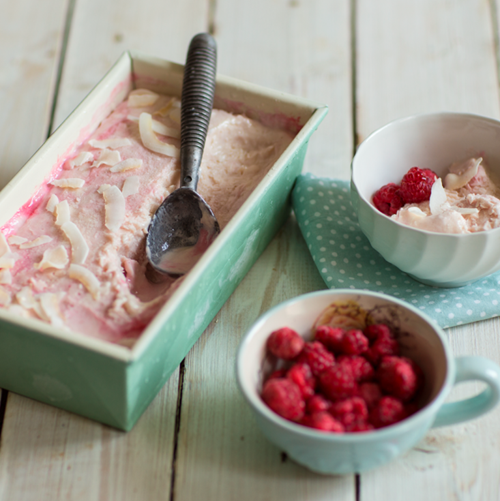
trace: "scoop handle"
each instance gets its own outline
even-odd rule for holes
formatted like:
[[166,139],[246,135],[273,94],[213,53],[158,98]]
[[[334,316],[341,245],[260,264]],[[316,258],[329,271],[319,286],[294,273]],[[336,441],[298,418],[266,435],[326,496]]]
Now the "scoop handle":
[[216,43],[213,37],[207,33],[200,33],[192,38],[188,51],[184,72],[181,103],[181,150],[180,154],[181,170],[181,187],[187,187],[195,191],[198,183],[199,171],[214,100],[217,51]]

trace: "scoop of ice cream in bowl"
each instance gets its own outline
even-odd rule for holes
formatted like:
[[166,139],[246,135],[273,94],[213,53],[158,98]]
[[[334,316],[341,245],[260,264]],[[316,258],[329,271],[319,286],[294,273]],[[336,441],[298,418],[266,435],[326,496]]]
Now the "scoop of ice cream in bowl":
[[495,272],[500,269],[500,191],[500,122],[490,118],[468,114],[443,112],[413,116],[395,121],[374,132],[360,145],[353,159],[351,173],[351,195],[360,226],[374,248],[388,261],[421,282],[434,286],[457,287],[471,283]]
[[[313,471],[325,474],[340,474],[364,471],[389,462],[416,444],[432,426],[450,425],[476,417],[496,406],[500,393],[500,368],[490,360],[480,357],[453,357],[441,328],[417,309],[399,300],[377,293],[338,289],[314,292],[290,300],[274,307],[259,318],[246,334],[239,348],[236,365],[237,380],[263,434],[293,460]],[[454,384],[467,380],[481,380],[488,386],[478,396],[450,403],[444,403]]]

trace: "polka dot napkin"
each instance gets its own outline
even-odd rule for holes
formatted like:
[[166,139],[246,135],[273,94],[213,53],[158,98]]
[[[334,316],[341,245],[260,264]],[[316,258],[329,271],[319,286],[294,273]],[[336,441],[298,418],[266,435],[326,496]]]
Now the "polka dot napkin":
[[500,297],[500,271],[468,286],[446,289],[424,285],[416,281],[383,259],[378,252],[373,249],[359,227],[356,215],[351,204],[349,182],[316,177],[310,174],[302,174],[297,180],[292,196],[293,205],[298,223],[316,265],[328,287],[368,290],[388,294],[405,301],[424,312],[444,328],[498,316]]

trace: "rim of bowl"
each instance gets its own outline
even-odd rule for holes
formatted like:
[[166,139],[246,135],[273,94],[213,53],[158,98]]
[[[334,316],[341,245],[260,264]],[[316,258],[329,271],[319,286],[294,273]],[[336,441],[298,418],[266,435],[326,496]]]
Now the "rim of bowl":
[[495,228],[488,230],[471,233],[460,233],[462,234],[434,232],[406,225],[395,220],[379,211],[361,192],[358,188],[354,178],[354,164],[359,151],[366,147],[366,143],[375,136],[387,129],[408,121],[443,116],[472,119],[491,123],[495,125],[500,129],[500,120],[476,114],[469,113],[442,111],[444,112],[433,112],[411,115],[399,118],[391,121],[369,134],[358,147],[351,162],[351,182],[356,188],[358,195],[370,208],[375,213],[389,220],[393,223],[400,227],[425,234],[426,235],[431,235],[458,239],[463,238],[481,238],[482,235],[500,231],[500,227]]
[[[316,439],[320,438],[330,441],[366,441],[390,438],[394,432],[402,433],[413,428],[413,422],[424,418],[433,412],[436,407],[440,407],[448,395],[453,383],[453,376],[455,364],[455,360],[445,336],[432,319],[409,304],[385,294],[370,291],[347,289],[327,289],[303,294],[277,304],[259,317],[247,331],[238,349],[235,366],[237,382],[241,392],[253,410],[283,429],[307,437]],[[412,415],[393,425],[365,432],[348,432],[338,433],[316,430],[285,419],[274,412],[265,404],[257,393],[257,397],[248,390],[242,376],[242,360],[245,356],[246,348],[262,323],[281,309],[285,308],[291,304],[316,296],[325,295],[341,295],[364,295],[380,298],[406,308],[423,319],[429,325],[439,338],[446,356],[449,362],[446,376],[439,392],[433,399]]]

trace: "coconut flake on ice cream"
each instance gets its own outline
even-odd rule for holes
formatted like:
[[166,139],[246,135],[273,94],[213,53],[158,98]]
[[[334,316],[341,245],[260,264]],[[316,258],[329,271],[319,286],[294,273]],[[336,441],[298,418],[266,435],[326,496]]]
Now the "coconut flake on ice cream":
[[[178,187],[180,174],[179,153],[180,141],[179,100],[141,89],[132,92],[80,147],[54,169],[43,189],[43,196],[29,202],[0,230],[0,305],[19,315],[35,318],[59,328],[130,346],[176,289],[182,280],[168,277],[163,284],[150,284],[145,277],[146,258],[143,246],[150,219],[166,196]],[[289,144],[293,138],[288,132],[267,127],[242,115],[236,115],[220,110],[213,110],[202,162],[198,190],[213,210],[222,228],[226,225]]]
[[433,183],[430,200],[414,204],[407,204],[391,217],[401,223],[416,228],[434,232],[459,234],[490,230],[500,226],[500,191],[491,180],[488,175],[484,160],[480,158],[470,158],[463,162],[458,162],[451,165],[448,172],[443,181],[440,177]]

